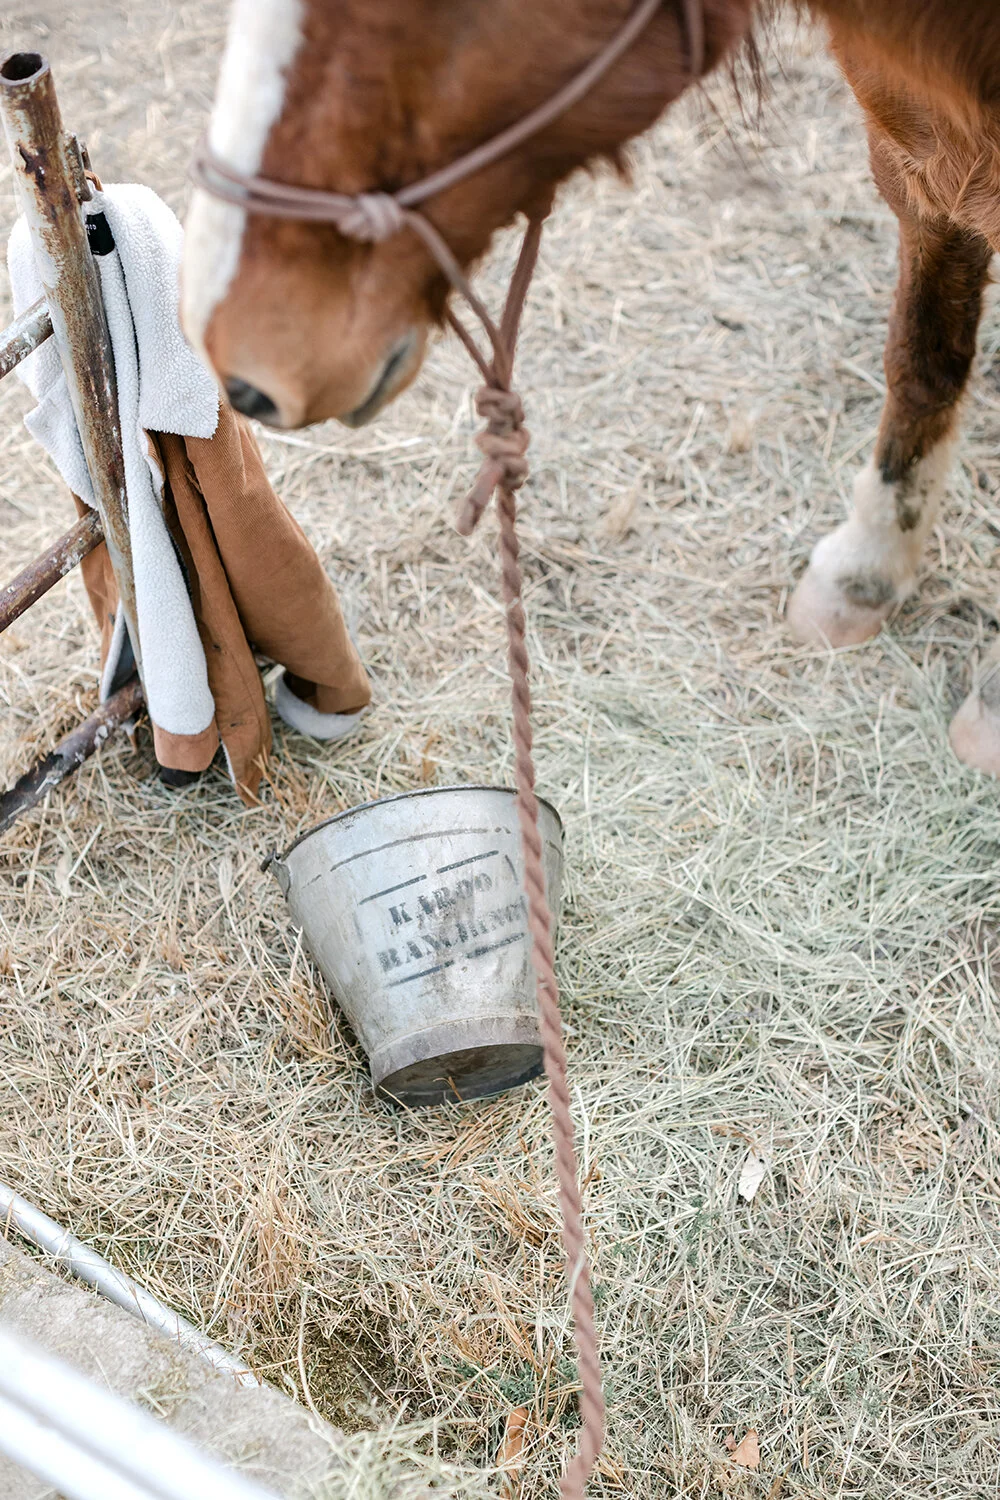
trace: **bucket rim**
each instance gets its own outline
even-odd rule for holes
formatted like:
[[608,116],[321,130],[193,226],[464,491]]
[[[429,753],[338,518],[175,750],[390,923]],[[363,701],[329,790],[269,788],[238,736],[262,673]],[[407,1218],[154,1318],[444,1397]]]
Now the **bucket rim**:
[[[315,833],[353,814],[400,800],[406,800],[459,791],[500,792],[516,798],[516,789],[508,786],[481,783],[467,784],[463,783],[444,786],[425,787],[401,792],[355,805],[316,823],[296,836],[276,858],[283,864],[297,846]],[[561,837],[565,832],[565,826],[558,810],[550,800],[536,793],[537,800],[555,817]]]

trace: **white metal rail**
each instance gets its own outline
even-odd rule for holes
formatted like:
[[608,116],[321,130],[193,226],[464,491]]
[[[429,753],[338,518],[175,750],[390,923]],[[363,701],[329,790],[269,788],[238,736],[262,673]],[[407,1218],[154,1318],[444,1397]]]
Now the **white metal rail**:
[[221,1372],[232,1375],[239,1384],[254,1386],[260,1384],[247,1364],[200,1331],[125,1273],[117,1269],[95,1251],[8,1186],[0,1182],[0,1233],[9,1223],[25,1238],[52,1256],[59,1264],[119,1306],[179,1345],[199,1355]]
[[219,1464],[147,1414],[37,1348],[0,1330],[0,1452],[56,1488],[68,1500],[275,1500],[274,1495]]

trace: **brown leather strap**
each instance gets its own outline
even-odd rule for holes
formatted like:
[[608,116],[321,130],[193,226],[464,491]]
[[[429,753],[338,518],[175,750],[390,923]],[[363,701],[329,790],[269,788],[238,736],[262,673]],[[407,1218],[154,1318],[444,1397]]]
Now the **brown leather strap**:
[[[564,1247],[579,1371],[581,1432],[578,1448],[560,1483],[561,1500],[581,1500],[604,1441],[605,1410],[587,1254],[554,957],[551,915],[546,895],[532,749],[531,704],[515,496],[527,475],[528,433],[519,396],[511,384],[520,321],[539,250],[543,221],[529,220],[498,328],[434,223],[414,208],[487,166],[526,141],[586,95],[638,37],[664,0],[641,0],[622,27],[589,64],[550,99],[519,121],[446,167],[394,194],[342,195],[244,176],[203,147],[191,170],[202,189],[254,213],[334,225],[346,238],[378,243],[407,226],[422,240],[435,262],[480,322],[491,347],[487,356],[451,309],[446,316],[485,379],[475,403],[487,426],[477,439],[485,461],[456,518],[459,531],[469,535],[496,493],[512,699],[516,789],[540,1027],[549,1092]],[[699,78],[705,61],[702,0],[680,0],[691,78]]]

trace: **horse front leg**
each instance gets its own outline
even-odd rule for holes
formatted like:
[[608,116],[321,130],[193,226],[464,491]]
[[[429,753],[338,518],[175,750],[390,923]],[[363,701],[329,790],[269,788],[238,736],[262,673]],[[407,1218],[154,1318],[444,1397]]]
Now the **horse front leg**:
[[884,359],[887,394],[874,456],[855,479],[852,512],[848,520],[819,542],[788,606],[788,624],[798,639],[820,641],[836,647],[858,643],[876,634],[886,619],[914,587],[922,551],[938,514],[954,455],[958,433],[957,406],[971,366],[991,250],[985,240],[942,219],[919,219],[907,208],[900,185],[880,170],[878,141],[873,132],[872,157],[877,182],[900,220],[900,266]]

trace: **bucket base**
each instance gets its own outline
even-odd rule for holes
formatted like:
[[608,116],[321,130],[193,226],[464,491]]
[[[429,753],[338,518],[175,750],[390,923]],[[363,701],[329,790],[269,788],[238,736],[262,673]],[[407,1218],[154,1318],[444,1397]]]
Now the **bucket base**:
[[475,1022],[465,1021],[446,1023],[412,1035],[372,1058],[372,1074],[376,1090],[381,1096],[410,1107],[481,1098],[524,1084],[543,1071],[543,1055],[535,1019],[520,1017]]

